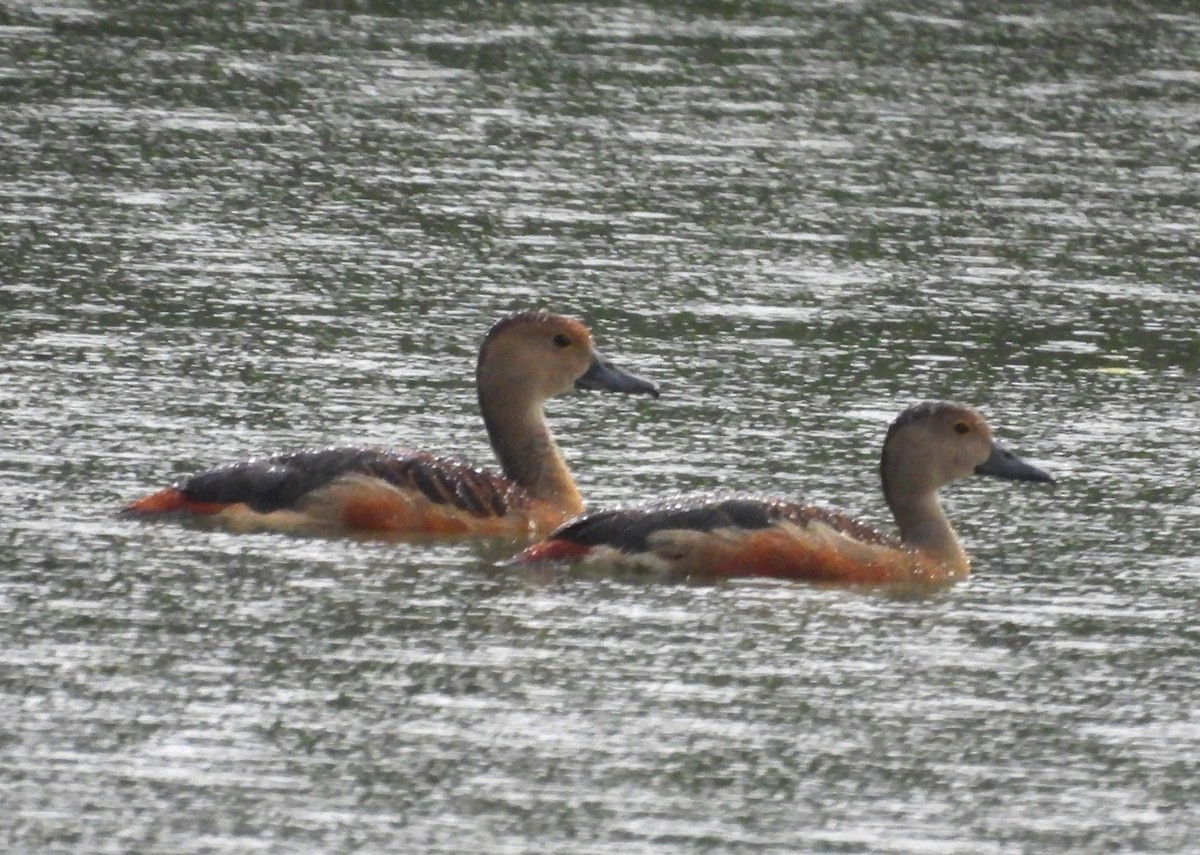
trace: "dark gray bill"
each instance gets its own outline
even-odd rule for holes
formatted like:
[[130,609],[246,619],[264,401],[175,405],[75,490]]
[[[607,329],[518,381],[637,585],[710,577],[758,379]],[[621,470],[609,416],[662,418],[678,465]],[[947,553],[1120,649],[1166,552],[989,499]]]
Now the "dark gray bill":
[[588,371],[574,382],[577,389],[639,394],[643,393],[658,398],[660,393],[656,385],[651,382],[618,368],[596,352]]
[[994,442],[989,458],[975,468],[976,474],[999,477],[1007,479],[1053,483],[1054,479],[1047,473],[1024,461],[1016,455],[999,444]]

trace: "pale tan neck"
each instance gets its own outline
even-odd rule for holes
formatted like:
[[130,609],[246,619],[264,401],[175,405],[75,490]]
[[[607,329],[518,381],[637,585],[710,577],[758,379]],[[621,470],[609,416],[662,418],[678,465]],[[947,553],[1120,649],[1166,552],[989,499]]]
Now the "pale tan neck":
[[902,540],[905,544],[918,550],[943,566],[954,575],[965,576],[969,571],[969,560],[949,520],[944,513],[935,491],[930,491],[919,494],[896,490],[897,495],[890,495],[886,497],[898,525]]
[[581,496],[545,420],[540,402],[519,399],[481,389],[479,395],[481,409],[490,439],[505,475],[534,497],[548,502],[570,514],[581,513],[584,507]]

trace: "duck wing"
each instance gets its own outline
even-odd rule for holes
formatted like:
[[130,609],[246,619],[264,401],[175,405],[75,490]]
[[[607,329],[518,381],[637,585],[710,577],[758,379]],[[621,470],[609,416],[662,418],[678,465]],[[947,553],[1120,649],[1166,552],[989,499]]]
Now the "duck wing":
[[126,510],[135,514],[177,511],[197,513],[215,513],[230,505],[243,504],[260,515],[296,508],[323,489],[340,482],[374,483],[417,496],[438,505],[445,505],[475,517],[503,516],[514,505],[523,505],[523,496],[506,478],[456,460],[420,452],[343,447],[306,450],[223,465],[188,478],[175,487],[150,495],[130,505]]
[[749,532],[780,525],[785,522],[804,527],[815,521],[849,537],[871,544],[898,546],[897,540],[843,513],[825,508],[778,499],[738,498],[705,498],[698,500],[681,500],[649,505],[599,511],[580,516],[560,527],[550,535],[550,539],[566,540],[584,546],[607,546],[630,552],[649,550],[651,538],[658,533],[670,530],[702,532],[731,531]]
[[842,583],[879,583],[913,578],[923,565],[919,557],[903,547],[900,541],[838,511],[779,499],[741,498],[703,498],[592,513],[566,523],[544,541],[528,548],[516,559],[524,562],[593,560],[618,570],[673,578],[759,576]]

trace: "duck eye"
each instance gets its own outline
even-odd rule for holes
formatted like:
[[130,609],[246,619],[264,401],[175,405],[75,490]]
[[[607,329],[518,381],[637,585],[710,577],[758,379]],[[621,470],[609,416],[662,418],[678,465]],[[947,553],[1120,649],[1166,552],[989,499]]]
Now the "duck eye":
[[561,333],[554,336],[553,341],[556,347],[563,348],[568,347],[571,343],[570,338],[566,335]]
[[964,435],[970,432],[970,426],[964,422],[959,422],[954,425],[954,429],[959,435]]

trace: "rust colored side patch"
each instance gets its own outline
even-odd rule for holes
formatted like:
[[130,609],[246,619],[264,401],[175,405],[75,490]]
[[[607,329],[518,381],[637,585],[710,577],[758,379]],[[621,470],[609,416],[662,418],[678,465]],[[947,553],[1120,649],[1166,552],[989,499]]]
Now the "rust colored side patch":
[[191,500],[178,488],[167,488],[139,499],[126,506],[124,512],[128,514],[147,516],[177,513],[188,513],[200,515],[210,515],[219,513],[228,505],[224,503],[208,502],[196,502]]
[[340,521],[345,530],[362,533],[452,536],[468,534],[474,530],[475,519],[451,506],[434,504],[421,495],[397,489],[377,479],[362,478],[340,483],[331,493],[338,498]]
[[362,495],[352,495],[345,498],[341,510],[341,520],[346,530],[364,532],[391,532],[413,530],[418,521],[412,513],[411,504],[401,500],[399,496],[387,494],[381,491]]
[[879,549],[868,559],[861,554],[849,554],[836,543],[823,538],[808,536],[810,532],[769,528],[735,536],[715,537],[693,556],[699,558],[693,571],[705,576],[736,577],[758,576],[836,584],[873,585],[920,581],[929,582],[941,581],[933,565],[910,552],[896,549]]
[[520,563],[560,562],[569,562],[578,561],[589,553],[592,547],[567,540],[552,539],[535,544],[527,548],[516,556],[513,560]]

